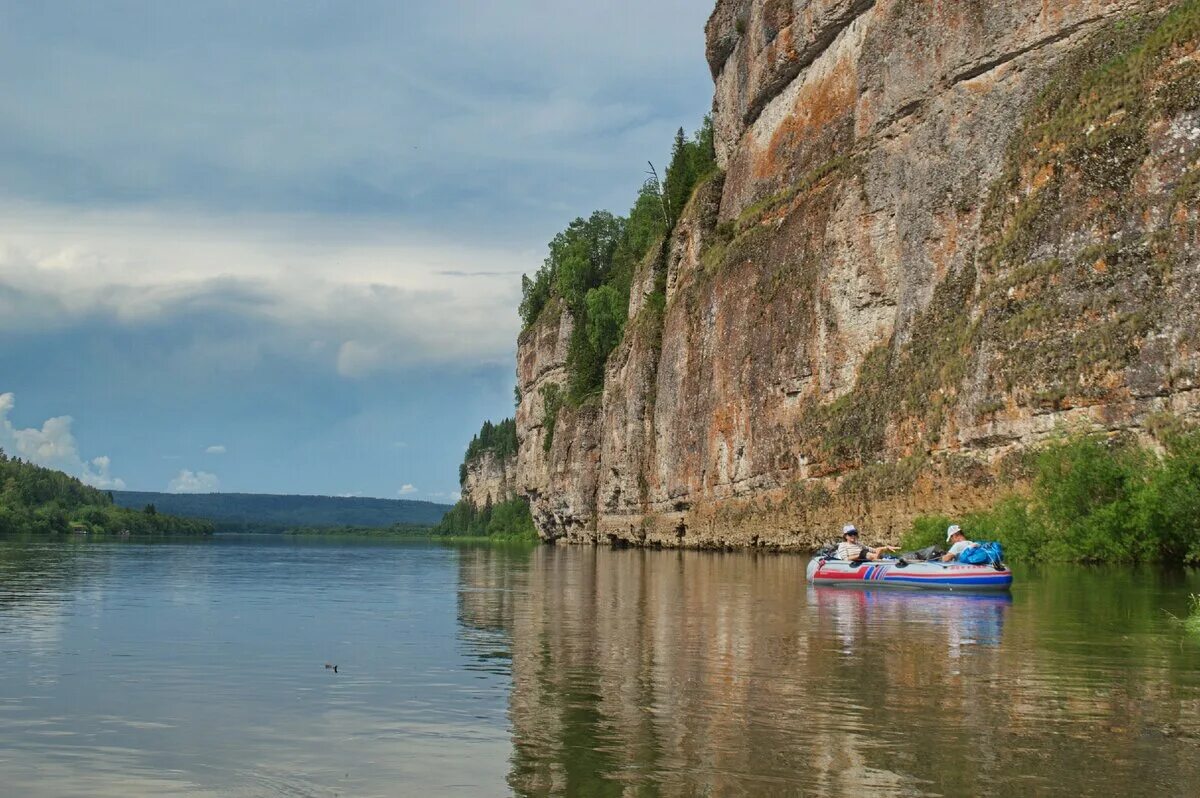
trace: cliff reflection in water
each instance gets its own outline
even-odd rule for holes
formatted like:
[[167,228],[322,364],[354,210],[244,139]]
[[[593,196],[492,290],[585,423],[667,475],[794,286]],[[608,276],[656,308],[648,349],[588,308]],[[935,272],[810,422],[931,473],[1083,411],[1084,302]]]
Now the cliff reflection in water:
[[1195,794],[1200,786],[1200,656],[1172,635],[1160,608],[1163,594],[1197,587],[1166,584],[1154,574],[1117,578],[1081,569],[1028,577],[1016,597],[809,588],[802,557],[542,547],[523,560],[485,549],[464,551],[460,563],[460,621],[478,654],[508,646],[513,683],[509,709],[514,749],[509,784],[520,795],[692,795],[1025,794],[1062,791],[1066,780],[1075,794]]

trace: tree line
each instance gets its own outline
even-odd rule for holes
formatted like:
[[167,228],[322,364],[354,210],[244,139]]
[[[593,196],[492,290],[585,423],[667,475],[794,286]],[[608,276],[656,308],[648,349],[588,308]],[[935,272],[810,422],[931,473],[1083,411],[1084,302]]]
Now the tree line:
[[205,535],[213,533],[213,526],[208,520],[180,518],[158,512],[153,503],[138,509],[116,507],[111,494],[85,485],[81,481],[62,472],[10,457],[0,448],[0,534],[56,535],[77,532],[142,535]]
[[452,536],[485,537],[492,539],[533,542],[538,539],[528,502],[519,496],[493,505],[489,497],[482,508],[477,508],[469,502],[464,500],[457,503],[433,530],[433,535]]
[[119,506],[139,508],[152,503],[161,511],[184,517],[206,519],[213,522],[217,532],[272,533],[303,529],[367,528],[384,529],[396,525],[429,528],[438,522],[448,506],[419,500],[354,497],[236,493],[170,494],[146,492],[114,491],[113,496]]
[[466,483],[468,464],[487,452],[491,452],[501,461],[517,453],[518,443],[515,419],[507,418],[498,423],[484,422],[479,432],[473,437],[468,446],[463,461],[460,465],[460,486]]

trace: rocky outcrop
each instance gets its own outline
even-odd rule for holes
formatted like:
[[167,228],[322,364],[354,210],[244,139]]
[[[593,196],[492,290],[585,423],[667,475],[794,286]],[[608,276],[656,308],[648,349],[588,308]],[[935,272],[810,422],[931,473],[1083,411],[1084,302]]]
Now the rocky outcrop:
[[722,175],[699,187],[662,256],[649,258],[635,278],[625,339],[609,360],[600,401],[556,410],[572,319],[553,303],[519,340],[516,490],[529,499],[545,539],[683,546],[808,546],[851,518],[882,538],[894,538],[916,512],[958,513],[989,501],[1020,478],[1021,453],[1069,423],[1136,431],[1155,412],[1196,413],[1200,364],[1200,313],[1194,304],[1200,273],[1200,3],[1121,0],[915,2],[907,0],[720,0],[708,26],[708,56],[715,80],[714,120]]
[[479,510],[489,505],[493,506],[512,499],[516,494],[516,481],[517,459],[515,454],[507,457],[502,457],[491,451],[484,451],[477,456],[466,460],[464,464],[465,476],[461,486],[462,498]]

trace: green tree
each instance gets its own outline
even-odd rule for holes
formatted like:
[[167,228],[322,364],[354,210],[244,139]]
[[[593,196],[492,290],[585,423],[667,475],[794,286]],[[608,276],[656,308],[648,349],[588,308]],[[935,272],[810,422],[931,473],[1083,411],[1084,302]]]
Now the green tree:
[[644,183],[627,219],[599,210],[586,219],[578,217],[549,243],[547,259],[533,276],[523,275],[520,314],[525,326],[533,324],[556,297],[576,322],[568,345],[566,399],[576,405],[602,390],[606,362],[624,334],[633,277],[650,251],[661,248],[698,184],[716,169],[712,122],[707,118],[691,140],[681,128],[677,132],[667,173],[661,186],[654,180]]

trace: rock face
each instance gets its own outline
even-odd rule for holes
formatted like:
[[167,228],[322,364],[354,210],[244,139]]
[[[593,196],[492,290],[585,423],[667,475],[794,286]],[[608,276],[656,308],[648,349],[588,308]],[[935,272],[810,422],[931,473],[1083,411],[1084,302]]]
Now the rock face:
[[1200,360],[1200,57],[1200,2],[1145,0],[720,0],[707,27],[718,159],[724,172],[698,188],[662,256],[649,259],[635,278],[625,339],[609,360],[601,401],[556,410],[572,319],[553,303],[519,339],[516,491],[529,498],[540,533],[549,540],[705,547],[746,546],[801,547],[829,537],[847,519],[865,525],[873,539],[892,539],[920,512],[958,513],[992,499],[1019,477],[1020,453],[1070,423],[1136,431],[1154,412],[1197,413]]
[[493,451],[484,451],[478,456],[465,461],[465,478],[461,484],[463,498],[480,510],[487,505],[495,505],[511,499],[516,495],[516,473],[517,465],[516,456],[501,458]]

